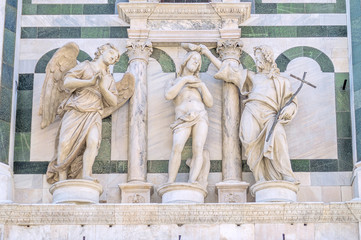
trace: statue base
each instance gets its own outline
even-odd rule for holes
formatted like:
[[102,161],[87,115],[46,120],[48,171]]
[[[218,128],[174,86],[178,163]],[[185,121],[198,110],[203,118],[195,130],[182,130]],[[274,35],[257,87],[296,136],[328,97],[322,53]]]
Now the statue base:
[[117,185],[119,186],[121,193],[121,203],[150,203],[150,197],[153,193],[153,184],[146,182],[129,182],[121,184]]
[[98,183],[93,181],[81,179],[76,179],[72,180],[66,180],[57,182],[52,185],[49,190],[53,197],[53,203],[56,204],[94,204],[99,203],[99,197],[103,191],[102,186]]
[[297,193],[299,189],[299,183],[290,182],[286,181],[278,180],[273,181],[256,182],[250,189],[252,194],[255,198],[255,202],[297,202]]
[[238,181],[224,181],[226,182],[221,182],[216,184],[218,199],[218,203],[243,203],[247,202],[247,189],[249,185],[249,183]]
[[158,193],[162,198],[162,203],[204,203],[204,199],[207,195],[207,193],[206,189],[199,184],[197,183],[192,183],[194,184],[188,183],[168,183],[161,185],[158,189]]
[[13,174],[11,169],[8,165],[1,163],[0,164],[0,203],[2,204],[6,204],[13,203],[14,184],[13,179]]

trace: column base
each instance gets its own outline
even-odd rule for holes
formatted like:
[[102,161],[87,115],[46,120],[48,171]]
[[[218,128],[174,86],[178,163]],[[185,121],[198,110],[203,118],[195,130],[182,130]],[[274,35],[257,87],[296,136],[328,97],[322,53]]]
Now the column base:
[[162,203],[204,203],[204,199],[207,195],[207,193],[206,189],[199,184],[197,183],[192,183],[194,184],[188,183],[168,183],[161,185],[158,189],[158,193],[162,198]]
[[99,198],[103,191],[102,186],[98,183],[93,181],[81,179],[76,179],[72,180],[66,180],[57,182],[52,185],[49,190],[53,197],[53,204],[94,204],[99,203]]
[[146,182],[129,182],[121,184],[117,185],[119,186],[121,193],[121,203],[150,203],[150,197],[153,193],[153,184]]
[[226,182],[221,182],[216,184],[218,199],[218,203],[243,203],[247,202],[247,189],[249,185],[249,183],[238,181],[224,181]]
[[13,173],[10,167],[7,165],[3,163],[0,163],[0,204],[4,204],[13,203],[14,184],[13,179]]
[[250,188],[252,195],[255,196],[255,201],[258,202],[297,202],[297,193],[299,189],[298,182],[295,183],[286,181],[278,180],[273,181],[258,182]]

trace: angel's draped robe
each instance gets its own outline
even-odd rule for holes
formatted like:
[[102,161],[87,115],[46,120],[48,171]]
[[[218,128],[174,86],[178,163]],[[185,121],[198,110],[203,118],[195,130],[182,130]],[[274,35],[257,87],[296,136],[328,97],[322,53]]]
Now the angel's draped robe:
[[[248,164],[255,177],[256,181],[260,180],[262,176],[267,180],[282,180],[284,176],[290,177],[296,179],[291,167],[286,134],[283,125],[288,123],[296,114],[296,110],[293,112],[290,120],[284,120],[276,125],[272,134],[268,142],[266,140],[274,121],[277,113],[287,102],[293,95],[290,85],[289,80],[277,74],[270,76],[274,82],[274,87],[275,93],[274,97],[268,96],[267,91],[263,94],[252,92],[253,84],[251,80],[247,76],[247,70],[243,70],[242,66],[236,66],[227,62],[223,62],[219,72],[215,74],[215,78],[229,82],[235,83],[239,88],[242,95],[248,97],[244,101],[244,108],[242,112],[239,134]],[[297,107],[296,97],[292,102]],[[257,131],[255,134],[253,131]]]
[[[102,111],[107,104],[104,100],[99,89],[98,84],[93,86],[74,89],[65,89],[71,92],[70,97],[61,104],[58,110],[60,114],[64,114],[61,121],[56,140],[55,156],[48,166],[47,175],[47,179],[49,183],[53,183],[59,180],[59,171],[67,171],[68,178],[76,178],[81,171],[82,167],[83,155],[86,145],[86,138],[91,127],[95,125],[98,130],[98,144],[97,148],[99,148],[101,140],[102,120]],[[67,73],[64,78],[65,79],[69,77],[78,79],[79,80],[89,80],[97,73],[93,70],[89,61],[86,61],[81,63]],[[116,86],[113,80],[108,89],[114,94],[117,94]],[[61,157],[61,161],[57,160]]]

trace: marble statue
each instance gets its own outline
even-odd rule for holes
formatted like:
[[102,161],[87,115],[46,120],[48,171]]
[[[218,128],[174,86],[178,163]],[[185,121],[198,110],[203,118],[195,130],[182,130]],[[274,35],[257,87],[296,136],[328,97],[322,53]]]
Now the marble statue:
[[46,75],[42,90],[39,113],[42,117],[41,128],[45,128],[55,120],[58,115],[61,119],[60,127],[57,134],[54,159],[50,162],[47,171],[47,182],[52,183],[68,179],[79,178],[96,181],[91,177],[93,164],[98,152],[101,140],[102,120],[123,105],[132,95],[134,91],[134,78],[132,74],[126,73],[121,81],[115,83],[112,74],[110,73],[109,66],[115,64],[119,59],[120,55],[117,49],[113,45],[108,43],[100,46],[95,54],[95,58],[91,61],[87,61],[77,64],[76,58],[79,52],[79,47],[71,41],[56,51],[46,68]]
[[[254,48],[254,52],[256,63],[257,73],[244,69],[238,59],[225,60],[222,62],[213,55],[206,46],[200,45],[202,54],[206,55],[219,70],[214,77],[220,80],[235,84],[239,89],[241,94],[247,98],[244,101],[244,107],[241,118],[239,136],[247,158],[247,162],[254,175],[256,181],[261,181],[282,180],[290,182],[297,182],[291,166],[286,135],[283,125],[289,123],[295,115],[297,110],[297,100],[295,97],[289,105],[280,112],[278,120],[275,117],[278,112],[288,101],[293,96],[289,80],[281,76],[275,62],[272,49],[268,46],[262,45]],[[277,121],[273,130],[271,132],[272,124]]]
[[198,183],[202,185],[206,184],[210,166],[209,152],[203,148],[207,137],[208,129],[208,115],[205,107],[212,107],[213,103],[213,98],[204,82],[200,78],[199,73],[201,66],[201,55],[196,51],[192,51],[187,44],[182,44],[183,48],[190,51],[186,55],[180,68],[176,78],[168,83],[165,92],[165,98],[168,100],[173,100],[175,107],[175,120],[171,127],[173,131],[173,144],[171,156],[169,162],[169,174],[168,183],[174,183],[181,163],[181,154],[185,144],[190,135],[192,136],[192,158],[187,160],[187,164],[190,168],[189,183]]

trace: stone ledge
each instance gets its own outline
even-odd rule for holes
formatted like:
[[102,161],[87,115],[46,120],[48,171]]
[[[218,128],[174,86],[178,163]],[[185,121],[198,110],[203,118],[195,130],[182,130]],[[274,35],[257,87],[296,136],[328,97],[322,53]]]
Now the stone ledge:
[[0,224],[33,225],[65,225],[80,224],[85,225],[98,224],[115,224],[126,225],[149,224],[155,225],[168,224],[225,224],[280,223],[353,223],[360,222],[361,216],[361,202],[344,202],[342,203],[274,203],[270,204],[258,203],[232,204],[139,204],[135,205],[129,204],[108,204],[86,205],[54,205],[50,204],[36,205],[24,205],[16,204],[0,205]]

